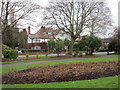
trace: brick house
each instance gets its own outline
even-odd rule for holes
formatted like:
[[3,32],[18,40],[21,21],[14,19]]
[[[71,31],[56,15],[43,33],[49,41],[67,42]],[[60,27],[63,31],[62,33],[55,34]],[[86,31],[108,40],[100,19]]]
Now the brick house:
[[108,49],[108,45],[111,41],[111,38],[104,38],[102,39],[101,40],[102,44],[100,48],[100,49],[104,49],[104,50]]
[[29,49],[47,49],[48,48],[47,41],[51,39],[55,39],[54,35],[56,32],[54,29],[46,28],[42,26],[39,31],[34,34],[31,34],[30,29],[30,25],[28,28],[28,39]]

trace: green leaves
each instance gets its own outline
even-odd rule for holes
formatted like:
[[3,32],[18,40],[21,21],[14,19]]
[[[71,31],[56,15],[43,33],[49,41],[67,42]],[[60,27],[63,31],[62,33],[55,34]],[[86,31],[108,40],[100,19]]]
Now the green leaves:
[[49,40],[48,43],[48,49],[50,50],[54,50],[55,45],[55,41],[53,40]]
[[58,54],[59,57],[60,52],[64,49],[65,45],[63,40],[59,39],[55,40],[49,40],[48,43],[49,50],[53,52]]
[[18,56],[18,50],[10,49],[5,49],[3,52],[4,58],[12,59],[16,59]]
[[65,46],[69,46],[70,45],[70,41],[66,38],[64,40],[64,44]]
[[90,51],[88,50],[93,51],[95,49],[99,49],[99,48],[101,45],[101,40],[99,38],[92,36],[83,36],[83,38],[76,44],[75,45],[75,49],[76,47],[78,51],[83,51],[81,50],[86,51]]

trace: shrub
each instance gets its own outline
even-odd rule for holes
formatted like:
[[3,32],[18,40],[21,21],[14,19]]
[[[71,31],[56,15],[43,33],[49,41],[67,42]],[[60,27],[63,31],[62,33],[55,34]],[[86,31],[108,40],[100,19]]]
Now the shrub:
[[4,51],[6,49],[10,49],[10,47],[6,45],[2,45],[2,50]]
[[36,57],[37,59],[39,54],[37,53],[36,53]]
[[29,54],[26,54],[26,59],[30,58],[29,57]]
[[78,50],[81,51],[81,50],[84,51],[90,51],[90,53],[85,53],[88,54],[92,55],[95,49],[98,50],[101,45],[101,41],[98,37],[92,36],[83,36],[82,39],[78,42],[79,43],[75,45]]
[[80,57],[81,57],[83,52],[81,51],[79,51],[77,56]]
[[73,53],[72,56],[75,57],[77,56],[77,53]]
[[47,52],[49,50],[45,49],[34,49],[36,50],[32,49],[22,49],[21,51],[24,53],[37,52]]
[[16,59],[18,56],[18,50],[10,49],[5,49],[4,51],[3,49],[3,54],[4,58],[12,59]]
[[47,57],[48,55],[48,53],[44,55]]

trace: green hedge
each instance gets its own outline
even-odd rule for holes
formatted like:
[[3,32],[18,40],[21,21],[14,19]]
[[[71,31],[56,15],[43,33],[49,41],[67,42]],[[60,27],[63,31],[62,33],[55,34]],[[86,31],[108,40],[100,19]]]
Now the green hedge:
[[5,49],[3,52],[4,59],[5,58],[12,59],[16,59],[18,56],[18,50],[10,49]]
[[22,53],[26,53],[35,52],[47,52],[49,50],[45,49],[22,49],[22,51],[21,49]]

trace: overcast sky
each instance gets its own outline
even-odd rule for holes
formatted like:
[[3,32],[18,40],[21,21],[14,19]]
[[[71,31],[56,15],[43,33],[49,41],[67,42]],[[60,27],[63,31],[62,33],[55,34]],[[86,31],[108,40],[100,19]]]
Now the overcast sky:
[[[116,26],[118,25],[118,3],[120,0],[106,0],[108,7],[110,8],[112,15],[112,20],[113,20],[114,24]],[[49,0],[34,0],[34,2],[35,2],[40,5],[39,5],[44,6],[44,7],[48,5],[48,2]],[[39,30],[40,27],[36,28],[37,29],[32,31],[32,30],[30,31],[34,33]],[[41,23],[42,17],[39,17],[39,19],[38,19]],[[31,28],[31,29],[34,29],[34,28]],[[34,32],[33,31],[34,31]]]
[[118,24],[118,3],[120,0],[107,0],[108,6],[110,9],[112,14],[112,18],[115,23],[116,27]]

